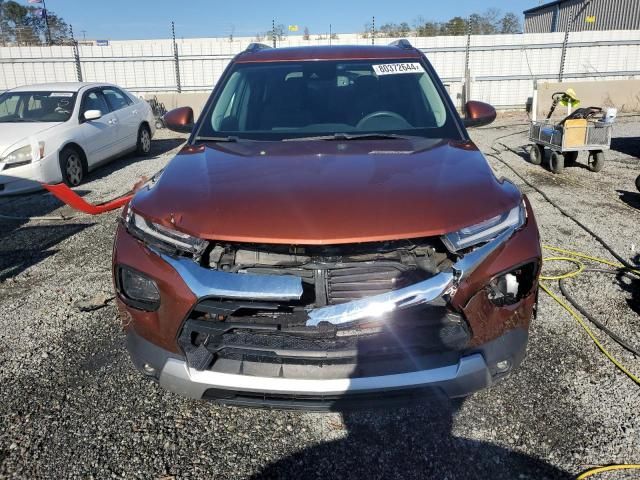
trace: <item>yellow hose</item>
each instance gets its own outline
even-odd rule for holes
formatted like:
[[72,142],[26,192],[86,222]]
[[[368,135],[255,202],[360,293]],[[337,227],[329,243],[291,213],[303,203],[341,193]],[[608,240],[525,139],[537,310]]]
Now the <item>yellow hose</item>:
[[[550,276],[540,276],[540,286],[546,293],[569,313],[587,333],[602,353],[621,371],[637,384],[640,385],[640,378],[632,373],[603,346],[583,319],[565,302],[550,290],[548,286],[543,283],[544,280],[559,280],[574,277],[578,275],[584,270],[585,266],[579,259],[588,260],[617,268],[624,268],[626,266],[579,252],[546,245],[542,248],[565,255],[561,257],[550,257],[543,259],[544,263],[559,261],[570,262],[577,266],[577,269],[571,271],[560,275]],[[640,464],[620,464],[592,468],[583,472],[576,477],[576,480],[582,480],[601,473],[618,470],[640,470]],[[626,269],[636,274],[640,276],[640,271],[631,269]]]
[[597,474],[617,470],[623,470],[640,469],[640,464],[621,464],[619,465],[614,465],[598,467],[590,469],[580,474],[575,480],[582,480]]

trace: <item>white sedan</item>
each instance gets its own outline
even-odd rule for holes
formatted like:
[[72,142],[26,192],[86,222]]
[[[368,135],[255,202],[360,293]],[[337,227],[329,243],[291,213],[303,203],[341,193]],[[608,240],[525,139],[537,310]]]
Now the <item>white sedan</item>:
[[144,155],[149,153],[155,125],[152,109],[147,102],[114,85],[90,83],[56,83],[19,87],[0,94],[0,195],[26,192],[39,189],[41,183],[65,183],[70,186],[78,186],[89,171],[108,161],[131,151]]

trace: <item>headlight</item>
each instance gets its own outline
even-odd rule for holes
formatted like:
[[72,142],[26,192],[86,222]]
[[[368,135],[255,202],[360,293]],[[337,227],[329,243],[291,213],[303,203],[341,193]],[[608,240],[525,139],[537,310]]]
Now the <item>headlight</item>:
[[128,231],[137,238],[145,242],[164,250],[175,252],[191,254],[198,257],[204,250],[207,244],[206,240],[200,239],[176,230],[168,228],[150,221],[135,213],[128,207],[125,219],[125,223]]
[[469,227],[466,227],[456,232],[446,234],[442,238],[444,244],[452,253],[478,244],[486,242],[494,238],[499,234],[510,228],[517,229],[524,225],[526,218],[526,210],[523,201],[520,204],[509,211]]
[[[33,150],[31,145],[26,145],[10,153],[0,160],[6,164],[5,169],[19,166],[28,164],[33,161]],[[44,142],[38,142],[39,153],[38,160],[44,156],[44,149],[45,145]]]

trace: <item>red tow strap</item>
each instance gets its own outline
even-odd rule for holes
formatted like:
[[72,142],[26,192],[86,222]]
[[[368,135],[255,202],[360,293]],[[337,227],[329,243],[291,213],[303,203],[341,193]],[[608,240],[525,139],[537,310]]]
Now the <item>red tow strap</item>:
[[42,184],[43,187],[64,203],[79,211],[92,215],[98,215],[110,211],[118,209],[130,201],[134,194],[133,190],[117,198],[98,204],[93,204],[86,201],[76,193],[63,183],[54,185],[48,184]]

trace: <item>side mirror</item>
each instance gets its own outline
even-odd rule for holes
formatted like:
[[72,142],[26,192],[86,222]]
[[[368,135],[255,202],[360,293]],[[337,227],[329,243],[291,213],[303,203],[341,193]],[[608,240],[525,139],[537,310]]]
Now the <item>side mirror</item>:
[[190,133],[194,126],[194,115],[192,107],[180,107],[167,112],[163,117],[163,121],[167,128],[173,131],[183,133]]
[[101,118],[103,113],[99,110],[86,110],[84,114],[84,119],[87,121],[97,120]]
[[476,127],[492,123],[495,119],[497,114],[495,108],[487,103],[476,101],[470,101],[465,104],[466,117],[463,120],[465,127]]

